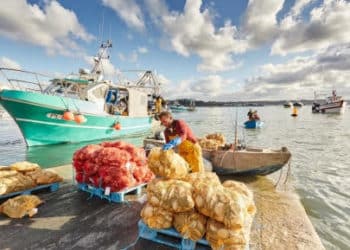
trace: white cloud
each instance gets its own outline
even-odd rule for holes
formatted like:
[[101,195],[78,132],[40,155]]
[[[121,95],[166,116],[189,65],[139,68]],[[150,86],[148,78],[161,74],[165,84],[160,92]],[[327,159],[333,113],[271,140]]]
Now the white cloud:
[[148,49],[145,47],[140,47],[139,46],[138,51],[140,54],[144,54],[148,53]]
[[261,67],[262,73],[258,76],[252,77],[246,80],[244,91],[249,94],[249,99],[298,99],[305,98],[312,99],[314,91],[326,91],[330,92],[333,88],[337,89],[338,93],[349,98],[350,96],[350,90],[348,84],[348,80],[350,76],[350,43],[330,47],[311,56],[297,57],[282,64],[268,64]]
[[144,19],[143,14],[140,8],[135,1],[136,0],[102,0],[102,3],[106,6],[112,8],[121,19],[130,27],[135,29],[139,31],[144,31],[145,29]]
[[43,47],[51,54],[60,53],[66,55],[70,55],[73,50],[76,53],[80,51],[79,47],[75,40],[79,39],[85,41],[90,41],[94,37],[86,32],[84,28],[79,22],[77,17],[73,11],[64,8],[61,4],[56,1],[43,1],[43,8],[36,4],[32,4],[28,3],[24,0],[18,0],[16,1],[0,1],[0,35],[19,41],[23,41]]
[[204,71],[217,72],[230,70],[238,66],[231,57],[235,53],[243,53],[247,48],[246,42],[238,37],[237,28],[228,21],[222,27],[216,28],[213,21],[214,15],[206,8],[202,9],[202,0],[196,0],[186,1],[183,13],[176,12],[174,11],[170,12],[163,1],[155,0],[148,0],[147,2],[152,19],[161,29],[164,35],[162,44],[173,50],[183,56],[189,56],[193,54],[199,56],[202,60],[200,65],[198,65],[197,70]]
[[21,69],[21,68],[20,64],[19,64],[13,60],[6,57],[1,57],[0,60],[0,67],[9,68],[17,69]]
[[191,98],[201,100],[232,100],[232,94],[236,85],[235,81],[231,79],[225,79],[218,75],[209,75],[198,79],[189,79],[181,81],[180,83],[175,85],[171,84],[165,87],[165,97],[170,99],[181,98]]
[[280,29],[280,33],[278,37],[274,42],[271,49],[271,53],[274,54],[284,55],[288,53],[302,52],[310,50],[316,51],[335,44],[345,43],[350,41],[350,2],[340,0],[334,1],[330,0],[325,2],[321,6],[313,9],[310,13],[309,21],[303,20],[299,15],[302,9],[309,3],[306,1],[297,1],[290,14],[286,18],[281,21]]
[[282,9],[283,5],[283,1],[279,0],[263,0],[265,1],[257,0],[250,0],[244,17],[243,31],[246,39],[248,40],[251,47],[256,47],[272,40],[278,33],[278,26],[276,18],[277,13]]

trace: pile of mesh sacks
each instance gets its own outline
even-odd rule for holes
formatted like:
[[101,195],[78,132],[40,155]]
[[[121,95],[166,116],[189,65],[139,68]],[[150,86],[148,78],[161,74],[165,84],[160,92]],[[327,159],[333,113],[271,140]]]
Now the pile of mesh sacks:
[[0,166],[0,195],[3,195],[15,192],[27,190],[37,186],[59,182],[64,181],[61,177],[55,173],[48,170],[42,170],[38,164],[25,161],[15,163],[9,166]]
[[88,145],[76,151],[73,156],[73,164],[75,171],[75,178],[78,183],[85,183],[100,188],[105,188],[109,187],[111,192],[117,192],[129,187],[133,187],[142,183],[146,183],[153,179],[154,175],[147,165],[147,158],[144,149],[136,147],[134,145],[121,141],[117,141],[113,142],[106,142],[96,145]]
[[221,183],[217,175],[209,172],[191,173],[187,171],[188,165],[183,159],[172,150],[163,151],[159,148],[153,148],[150,153],[148,162],[150,169],[163,178],[158,178],[149,183],[147,187],[147,202],[141,212],[141,218],[150,228],[157,229],[165,229],[173,227],[184,237],[196,241],[204,237],[213,249],[245,249],[249,241],[250,230],[253,218],[256,211],[252,193],[245,184],[231,180]]
[[207,135],[203,138],[201,138],[198,140],[201,147],[206,150],[217,150],[219,146],[220,147],[225,145],[225,140],[226,142],[224,135],[220,133],[216,133],[212,134],[209,134]]

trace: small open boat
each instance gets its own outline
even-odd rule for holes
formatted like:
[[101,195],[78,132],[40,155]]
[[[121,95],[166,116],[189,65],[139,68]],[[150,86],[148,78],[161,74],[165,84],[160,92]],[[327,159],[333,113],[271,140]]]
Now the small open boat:
[[279,170],[286,164],[287,164],[291,156],[291,154],[287,148],[285,147],[276,150],[272,149],[268,149],[256,148],[249,147],[240,149],[225,148],[220,148],[222,149],[207,151],[209,150],[203,150],[203,157],[208,160],[212,162],[213,168],[216,173],[223,175],[227,174],[244,175],[267,175]]
[[263,125],[265,123],[259,120],[249,120],[245,122],[244,123],[244,127],[248,129],[259,128],[261,128]]

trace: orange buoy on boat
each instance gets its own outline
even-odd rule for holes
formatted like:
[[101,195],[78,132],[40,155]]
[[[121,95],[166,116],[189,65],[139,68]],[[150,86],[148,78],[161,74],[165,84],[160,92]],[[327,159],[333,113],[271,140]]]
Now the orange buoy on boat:
[[80,124],[81,123],[87,122],[86,121],[86,120],[85,116],[81,114],[78,114],[74,116],[74,118],[75,122]]
[[298,117],[298,111],[297,107],[293,107],[293,111],[291,115],[292,116],[296,117],[297,115]]
[[115,128],[113,129],[120,130],[121,129],[121,125],[118,121],[117,123],[115,123],[113,127]]
[[73,121],[75,118],[73,112],[72,112],[68,110],[66,110],[63,115],[63,119],[67,121]]

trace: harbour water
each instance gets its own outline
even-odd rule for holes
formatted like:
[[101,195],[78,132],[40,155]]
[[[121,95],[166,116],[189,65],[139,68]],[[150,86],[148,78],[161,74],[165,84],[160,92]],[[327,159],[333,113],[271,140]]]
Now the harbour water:
[[[327,250],[328,249],[347,249],[350,245],[350,206],[349,202],[350,196],[350,157],[348,153],[350,149],[350,110],[341,115],[332,115],[312,114],[310,105],[300,108],[298,117],[290,117],[291,110],[276,106],[268,106],[264,107],[256,107],[264,123],[264,128],[253,130],[238,129],[239,138],[245,139],[246,145],[279,148],[285,145],[292,152],[291,173],[292,182],[301,198],[303,204]],[[25,160],[36,162],[45,167],[50,167],[70,163],[73,151],[88,143],[59,145],[44,147],[34,147],[27,150],[25,144],[17,127],[11,119],[0,120],[0,165],[5,165],[16,161]],[[202,136],[208,133],[217,132],[223,133],[230,142],[234,139],[234,126],[236,114],[238,118],[238,124],[242,126],[249,108],[245,107],[236,108],[230,107],[199,108],[194,112],[177,113],[174,117],[186,120],[198,136]],[[142,138],[128,138],[127,140],[138,145],[142,144]]]

